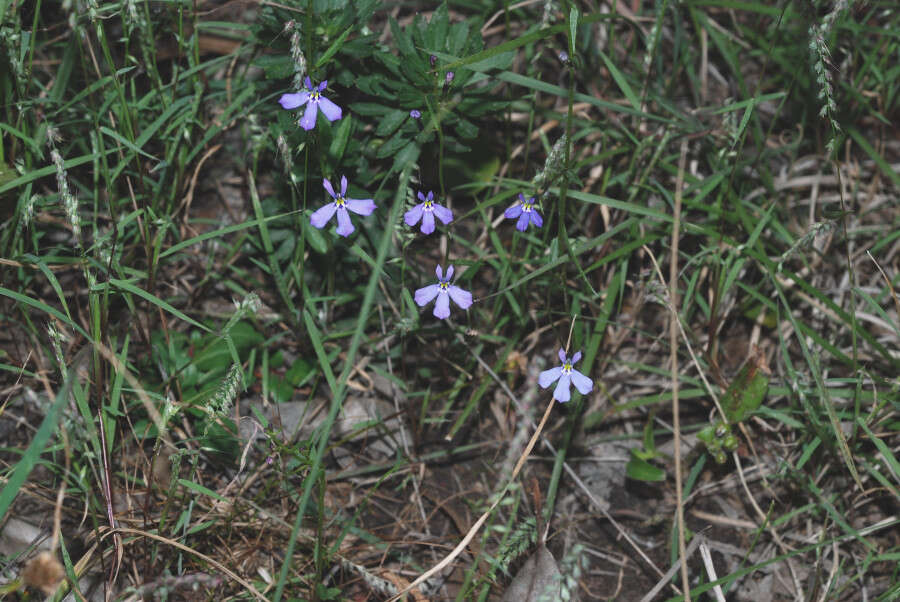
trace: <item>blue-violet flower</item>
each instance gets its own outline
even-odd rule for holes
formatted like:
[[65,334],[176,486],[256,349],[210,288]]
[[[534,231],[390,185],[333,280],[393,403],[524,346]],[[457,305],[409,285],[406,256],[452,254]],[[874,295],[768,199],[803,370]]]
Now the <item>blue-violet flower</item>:
[[526,201],[522,193],[518,193],[519,203],[512,206],[507,209],[504,214],[506,218],[518,218],[516,228],[520,231],[525,231],[532,222],[536,227],[540,228],[543,222],[542,218],[535,206],[534,197],[530,198]]
[[369,216],[377,206],[372,199],[350,199],[345,197],[347,190],[347,178],[342,175],[340,193],[336,194],[328,178],[323,178],[323,186],[334,200],[315,211],[310,218],[310,223],[315,227],[321,229],[337,212],[337,219],[338,225],[336,230],[339,235],[346,237],[350,235],[355,229],[350,219],[348,210],[363,216]]
[[453,220],[453,215],[451,210],[434,202],[434,196],[432,191],[429,191],[427,197],[420,191],[417,194],[418,199],[423,202],[416,205],[405,213],[404,217],[405,223],[409,226],[414,226],[421,218],[421,232],[425,234],[429,234],[433,232],[435,228],[435,216],[445,225]]
[[562,365],[540,373],[538,383],[543,388],[548,388],[553,382],[558,381],[553,394],[553,398],[560,402],[568,402],[570,398],[570,384],[574,384],[577,390],[582,394],[587,394],[592,390],[593,384],[591,379],[573,368],[573,364],[577,363],[582,358],[582,353],[577,351],[571,359],[567,358],[565,351],[560,348],[558,355]]
[[416,119],[420,119],[421,117],[421,113],[420,111],[416,109],[412,109],[409,114],[411,118]]
[[468,309],[473,303],[472,293],[449,283],[455,270],[452,265],[448,266],[445,278],[442,273],[442,267],[438,265],[435,272],[439,282],[422,288],[415,291],[414,298],[416,303],[422,308],[437,297],[433,312],[434,316],[440,319],[446,319],[450,314],[449,302],[451,298],[461,309]]
[[297,108],[307,104],[307,108],[299,122],[303,129],[310,130],[314,128],[316,124],[318,111],[322,112],[329,121],[334,121],[341,118],[342,114],[341,108],[320,94],[327,88],[327,80],[322,81],[319,85],[314,87],[308,75],[305,80],[306,89],[297,93],[283,94],[279,100],[282,107],[289,110]]

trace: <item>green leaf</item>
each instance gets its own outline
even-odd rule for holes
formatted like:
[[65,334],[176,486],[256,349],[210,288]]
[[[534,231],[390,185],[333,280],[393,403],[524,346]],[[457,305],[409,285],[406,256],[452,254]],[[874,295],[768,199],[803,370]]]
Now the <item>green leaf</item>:
[[637,449],[632,449],[631,452],[632,457],[626,465],[626,476],[632,479],[647,482],[660,482],[665,480],[666,476],[664,471],[641,458],[635,453]]
[[337,163],[339,163],[345,152],[348,142],[353,122],[351,115],[345,115],[341,120],[340,124],[336,129],[334,136],[329,148],[329,156]]
[[[198,369],[204,372],[214,371],[219,372],[224,372],[232,365],[233,361],[229,347],[225,340],[218,336],[212,335],[208,337],[208,345],[194,357],[194,363]],[[252,325],[245,321],[240,321],[231,328],[229,335],[239,354],[244,357],[251,348],[259,344],[264,340],[262,334]]]
[[316,62],[316,69],[321,68],[341,47],[343,43],[351,32],[353,28],[349,26],[329,47]]
[[379,158],[384,158],[388,156],[396,154],[407,143],[407,139],[404,137],[402,132],[397,132],[397,133],[380,146],[376,152],[376,156]]
[[575,52],[577,28],[579,19],[579,12],[577,8],[573,6],[570,10],[568,22],[569,30],[568,43],[570,55],[574,56]]
[[202,495],[204,495],[219,501],[226,502],[228,500],[216,492],[206,487],[183,478],[179,478],[178,483],[185,487]]
[[282,79],[292,76],[294,67],[292,58],[287,54],[281,54],[277,55],[267,55],[259,57],[252,62],[254,66],[262,68],[267,79]]
[[387,136],[391,134],[407,119],[409,114],[407,111],[399,110],[393,110],[382,118],[376,130],[376,136]]
[[731,425],[740,422],[749,414],[757,409],[761,404],[767,392],[769,381],[769,370],[765,362],[765,357],[760,353],[747,361],[725,393],[722,399],[722,408],[725,413],[725,418]]
[[328,245],[323,235],[320,230],[314,227],[309,223],[309,219],[305,218],[302,221],[302,228],[304,229],[306,241],[316,253],[325,254],[328,252]]
[[625,76],[613,63],[606,54],[599,50],[600,56],[617,85],[631,105],[634,110],[640,112],[640,100],[628,83]]
[[415,162],[418,159],[420,148],[414,141],[408,143],[396,156],[392,167],[392,171],[398,171],[406,167],[407,164]]
[[[110,278],[108,285],[129,292],[138,296],[179,318],[207,332],[211,332],[208,327],[191,318],[165,301],[125,280]],[[103,284],[96,287],[102,290],[106,288],[107,284]]]
[[76,371],[73,367],[67,370],[64,384],[58,391],[55,401],[50,406],[40,426],[34,435],[28,447],[22,455],[14,464],[12,471],[0,493],[0,516],[5,516],[8,509],[17,496],[29,474],[37,463],[43,451],[45,446],[56,429],[57,416],[60,410],[69,400],[69,392]]

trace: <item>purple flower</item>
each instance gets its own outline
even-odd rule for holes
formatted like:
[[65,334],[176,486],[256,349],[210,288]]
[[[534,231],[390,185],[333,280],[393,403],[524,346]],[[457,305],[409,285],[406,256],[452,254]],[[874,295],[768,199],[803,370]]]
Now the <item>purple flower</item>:
[[327,80],[321,82],[316,88],[307,75],[304,81],[307,89],[296,93],[283,94],[279,100],[282,107],[289,110],[294,109],[307,104],[307,108],[299,122],[303,129],[310,130],[315,127],[318,111],[322,112],[329,121],[334,121],[341,118],[342,114],[341,108],[320,94],[327,88]]
[[445,76],[445,80],[447,84],[450,84],[453,80],[456,74],[452,71],[447,71]]
[[323,178],[323,186],[334,200],[315,211],[310,218],[310,223],[315,227],[321,229],[337,213],[338,226],[336,230],[338,234],[345,237],[350,235],[355,229],[350,219],[348,210],[363,216],[369,216],[377,206],[372,199],[365,199],[361,200],[345,198],[347,187],[347,178],[342,175],[340,193],[336,194],[328,178]]
[[433,313],[438,319],[446,319],[450,314],[449,302],[451,298],[461,309],[468,309],[474,301],[471,293],[449,283],[454,273],[454,268],[451,264],[447,269],[446,278],[443,277],[442,268],[438,265],[435,272],[439,282],[416,290],[414,296],[415,302],[422,308],[437,297]]
[[564,63],[568,63],[569,59],[569,54],[565,51],[560,51],[558,57],[560,61]]
[[423,202],[416,205],[405,213],[404,217],[405,223],[409,226],[414,226],[421,218],[421,232],[425,234],[429,234],[433,232],[435,228],[434,216],[436,216],[445,225],[453,220],[453,215],[451,210],[441,205],[434,203],[434,196],[432,191],[429,191],[426,198],[420,190],[417,194],[418,199]]
[[562,365],[540,373],[538,383],[543,388],[548,388],[553,382],[558,381],[553,394],[553,398],[561,402],[568,402],[570,398],[570,383],[575,385],[576,389],[582,394],[588,394],[592,389],[593,383],[588,377],[573,368],[573,364],[577,363],[583,355],[580,351],[575,353],[571,360],[567,358],[564,350],[560,349],[558,355]]
[[518,218],[516,228],[520,231],[525,231],[531,223],[540,228],[543,222],[542,218],[538,211],[534,206],[534,197],[529,198],[526,202],[522,193],[518,193],[519,203],[512,206],[507,209],[504,214],[506,218]]
[[434,68],[437,60],[437,58],[436,56],[432,54],[429,58],[429,62],[431,67]]
[[421,117],[421,112],[416,109],[412,109],[409,114],[411,118],[416,119],[420,119]]

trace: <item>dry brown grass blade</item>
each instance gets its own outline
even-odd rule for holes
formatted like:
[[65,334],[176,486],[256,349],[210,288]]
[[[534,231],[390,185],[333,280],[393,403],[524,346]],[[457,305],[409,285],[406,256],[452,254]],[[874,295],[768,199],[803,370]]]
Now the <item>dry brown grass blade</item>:
[[405,594],[417,587],[450,564],[469,544],[481,527],[503,498],[510,485],[514,482],[537,441],[549,417],[555,401],[551,398],[541,420],[523,452],[519,458],[507,483],[499,493],[489,509],[482,514],[465,536],[449,554],[436,565],[421,575],[414,581],[388,600],[392,602],[398,600]]
[[248,582],[219,562],[204,554],[174,540],[151,533],[136,529],[119,527],[113,531],[106,531],[106,533],[132,535],[149,538],[174,547],[193,555],[208,563],[220,571],[239,584],[258,599],[267,602],[267,598]]
[[900,320],[900,301],[890,279],[877,261],[872,255],[870,251],[866,249],[866,253],[870,258],[884,279],[887,286],[890,292],[896,308],[898,316],[898,320]]
[[678,259],[680,220],[688,139],[684,138],[681,143],[676,184],[670,262],[669,285],[670,309],[671,313],[669,333],[670,337],[670,355],[674,448],[677,528],[682,582],[685,602],[690,602],[691,598],[686,553],[682,482],[681,441],[679,395],[678,334]]

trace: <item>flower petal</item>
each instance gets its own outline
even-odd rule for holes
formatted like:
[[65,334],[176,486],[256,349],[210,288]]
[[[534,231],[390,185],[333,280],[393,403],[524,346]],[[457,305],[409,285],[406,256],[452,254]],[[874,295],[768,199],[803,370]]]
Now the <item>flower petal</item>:
[[282,95],[278,101],[284,109],[291,110],[303,105],[309,100],[309,92],[305,91],[303,91],[296,93],[287,93]]
[[582,351],[577,351],[573,356],[571,360],[572,365],[573,364],[577,363],[581,359],[582,355]]
[[336,195],[333,188],[331,183],[330,182],[327,178],[323,178],[323,186],[330,195],[332,198],[336,198]]
[[449,265],[447,269],[446,278],[447,281],[450,281],[452,279],[454,272],[454,267],[453,265]]
[[327,87],[328,80],[323,80],[318,86],[317,88],[319,92],[320,92],[324,91]]
[[360,215],[369,216],[374,210],[377,207],[372,199],[345,199],[347,209]]
[[435,269],[435,274],[439,282],[441,282],[444,280],[442,266],[438,264]]
[[564,350],[562,348],[558,350],[558,355],[560,362],[565,363],[567,357]]
[[441,205],[434,204],[433,208],[433,212],[438,219],[445,225],[449,223],[453,220],[453,214],[451,210]]
[[523,193],[519,192],[518,195],[517,195],[520,202],[520,203],[524,204],[525,203],[525,199]]
[[585,394],[589,393],[592,390],[593,386],[592,380],[583,374],[576,370],[572,370],[570,375],[573,383],[580,393]]
[[439,294],[434,308],[433,315],[441,320],[450,316],[449,302],[449,295],[445,294]]
[[350,235],[355,229],[349,216],[347,209],[343,207],[337,209],[337,217],[338,225],[336,232],[340,235],[346,237]]
[[340,119],[342,115],[342,111],[340,107],[325,97],[319,97],[319,108],[329,121],[334,121]]
[[347,188],[348,182],[346,176],[342,175],[341,180],[341,196],[345,196],[347,192]]
[[422,218],[421,232],[425,234],[431,234],[435,229],[434,215],[432,211],[425,211]]
[[448,295],[457,305],[463,309],[468,309],[473,303],[472,293],[454,285],[448,286]]
[[424,195],[421,191],[418,191],[417,193],[417,197],[420,201],[424,202],[426,199]]
[[414,294],[414,301],[421,307],[425,306],[435,298],[440,293],[440,288],[438,284],[433,284],[416,290]]
[[311,225],[319,229],[323,228],[332,217],[337,209],[336,205],[332,202],[329,202],[317,210],[310,216],[310,221]]
[[309,102],[303,116],[299,123],[302,128],[308,131],[315,127],[318,109],[316,102]]
[[530,220],[530,214],[523,212],[519,217],[516,225],[516,229],[520,231],[526,231]]
[[533,209],[531,213],[531,221],[535,226],[539,228],[543,226],[543,221],[542,217],[536,209]]
[[421,218],[423,213],[423,204],[419,204],[404,213],[404,220],[407,226],[411,226],[415,225]]
[[561,402],[567,402],[571,399],[570,390],[570,382],[571,380],[570,375],[563,374],[560,378],[554,391],[553,398]]
[[554,368],[541,372],[539,376],[538,383],[542,388],[546,388],[558,379],[562,373],[562,367],[559,366]]
[[313,86],[311,80],[309,76],[304,77],[304,83],[307,89],[311,91],[313,90]]
[[507,208],[504,214],[505,218],[516,218],[520,216],[523,212],[522,205],[518,203],[514,205]]
[[429,191],[426,198],[427,200],[432,201],[434,197],[433,192],[434,191]]

